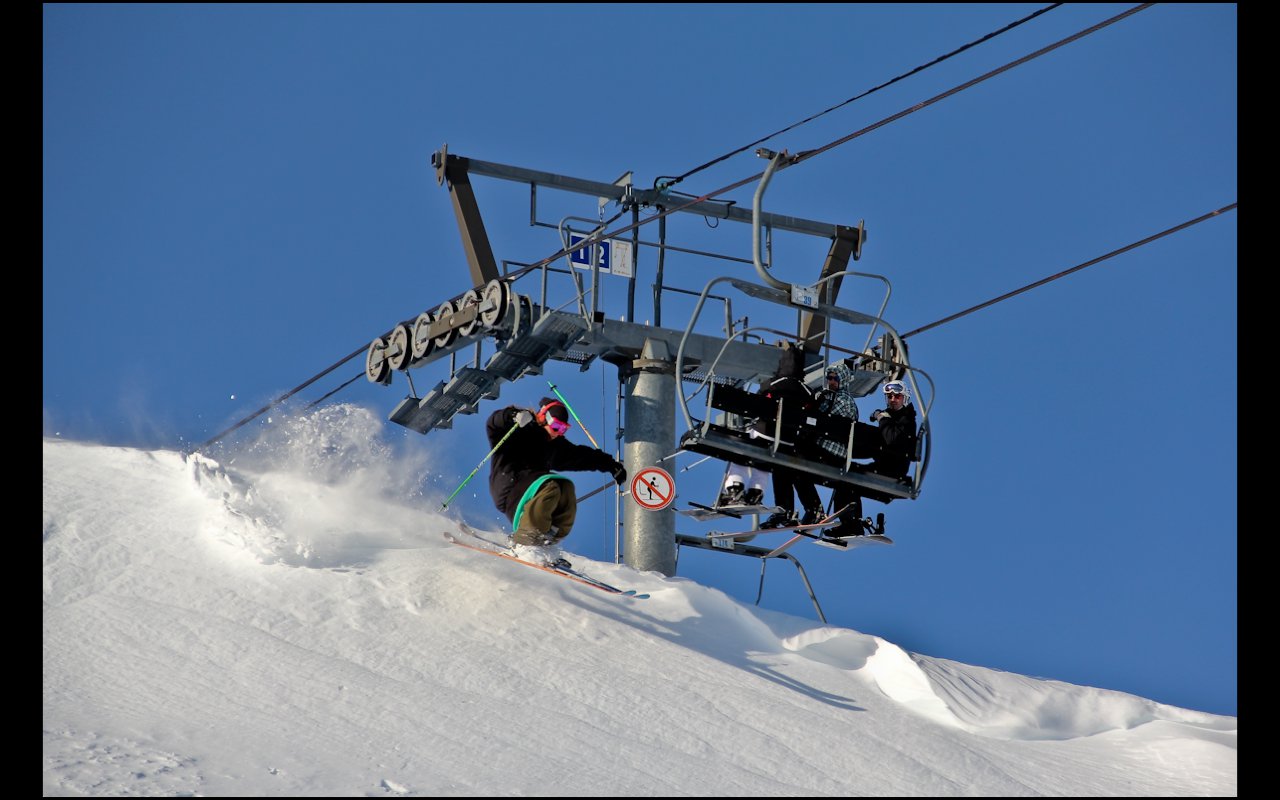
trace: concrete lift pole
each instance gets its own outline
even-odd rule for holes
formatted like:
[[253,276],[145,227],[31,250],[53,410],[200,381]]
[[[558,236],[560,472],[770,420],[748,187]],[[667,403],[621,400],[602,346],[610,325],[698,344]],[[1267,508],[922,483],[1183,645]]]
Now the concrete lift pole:
[[[665,341],[658,339],[646,339],[640,358],[632,362],[630,372],[622,379],[626,382],[624,463],[630,476],[634,476],[641,470],[655,465],[673,452],[675,439],[675,392],[674,357]],[[676,563],[675,515],[673,505],[657,511],[645,509],[635,502],[624,503],[624,563],[640,571],[655,571],[667,576],[675,575]]]

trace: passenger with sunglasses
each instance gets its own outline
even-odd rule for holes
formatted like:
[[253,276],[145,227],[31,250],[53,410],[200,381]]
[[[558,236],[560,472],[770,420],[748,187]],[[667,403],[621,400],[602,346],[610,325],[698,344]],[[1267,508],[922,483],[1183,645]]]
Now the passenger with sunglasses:
[[486,433],[490,446],[496,448],[491,460],[490,491],[496,507],[512,521],[513,540],[517,556],[540,564],[570,566],[560,555],[559,543],[569,535],[576,517],[577,496],[573,482],[557,471],[595,471],[609,473],[620,486],[627,480],[623,464],[597,448],[571,443],[564,437],[571,427],[568,409],[556,398],[542,398],[537,411],[512,405],[496,411],[487,420]]
[[868,430],[855,430],[854,457],[869,457],[874,459],[873,472],[891,477],[899,478],[906,477],[915,454],[917,435],[916,409],[910,402],[910,396],[906,383],[901,380],[890,380],[883,384],[882,388],[887,408],[875,410],[869,418],[878,424],[878,429],[860,425]]
[[[894,379],[885,382],[882,387],[887,408],[875,410],[869,417],[877,425],[855,422],[851,457],[855,459],[869,458],[873,460],[870,471],[895,478],[906,477],[915,452],[917,434],[915,408],[909,402],[909,393],[903,381]],[[844,538],[863,535],[867,533],[862,521],[862,496],[849,487],[842,487],[833,494],[833,507],[847,509],[840,515],[837,527],[824,529],[823,535],[828,538]],[[836,455],[839,465],[844,465],[844,447],[840,446],[839,453],[827,445],[827,452],[820,455],[830,464],[832,455]]]

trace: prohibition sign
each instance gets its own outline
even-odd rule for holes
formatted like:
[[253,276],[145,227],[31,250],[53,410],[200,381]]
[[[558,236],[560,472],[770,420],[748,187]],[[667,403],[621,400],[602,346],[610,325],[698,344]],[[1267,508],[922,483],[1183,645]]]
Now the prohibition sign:
[[633,478],[631,482],[631,496],[641,507],[647,510],[661,510],[671,504],[675,497],[674,486],[674,481],[671,475],[661,468],[651,467],[640,470]]

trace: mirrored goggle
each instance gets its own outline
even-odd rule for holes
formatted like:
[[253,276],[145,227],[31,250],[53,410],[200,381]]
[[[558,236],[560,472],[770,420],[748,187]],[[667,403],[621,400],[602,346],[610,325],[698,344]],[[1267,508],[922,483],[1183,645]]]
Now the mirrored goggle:
[[570,423],[566,421],[561,421],[553,417],[547,416],[547,426],[552,432],[558,435],[564,435],[571,427]]
[[883,384],[883,391],[886,395],[893,394],[906,395],[906,387],[904,383],[900,381],[891,381]]

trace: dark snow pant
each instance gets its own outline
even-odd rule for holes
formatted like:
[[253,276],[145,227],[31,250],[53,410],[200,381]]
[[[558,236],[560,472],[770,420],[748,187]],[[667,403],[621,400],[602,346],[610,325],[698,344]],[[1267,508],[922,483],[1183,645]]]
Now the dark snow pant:
[[544,482],[524,505],[518,527],[515,531],[513,539],[516,544],[537,546],[557,543],[569,535],[576,518],[577,497],[573,483],[566,479],[551,479]]
[[822,503],[817,491],[813,482],[802,474],[786,468],[775,468],[772,473],[772,481],[774,500],[774,504],[789,512],[794,511],[794,499],[798,495],[803,510],[822,509]]
[[[851,486],[840,486],[833,489],[831,500],[831,512],[838,514],[838,526],[848,525],[853,529],[861,529],[857,522],[862,516],[862,496]],[[843,469],[845,465],[845,459],[825,449],[820,449],[817,454],[817,460]]]
[[837,513],[840,526],[849,525],[853,528],[858,528],[857,522],[862,516],[862,506],[861,497],[853,488],[841,486],[833,490],[832,499],[832,510]]

